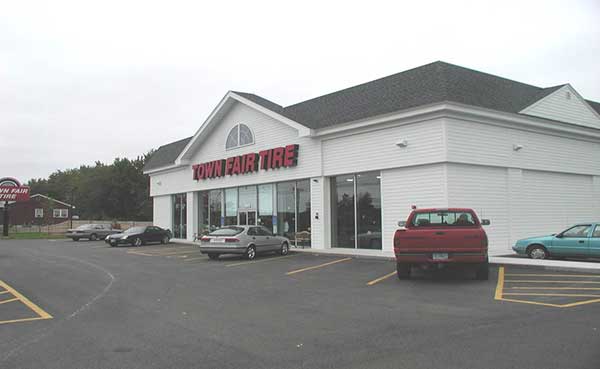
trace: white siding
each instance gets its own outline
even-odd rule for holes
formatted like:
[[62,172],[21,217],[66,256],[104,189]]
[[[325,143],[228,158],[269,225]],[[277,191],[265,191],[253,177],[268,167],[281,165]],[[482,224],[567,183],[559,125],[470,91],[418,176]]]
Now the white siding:
[[329,183],[328,179],[321,177],[312,178],[310,182],[311,198],[311,247],[315,249],[321,249],[325,248],[325,241],[327,237],[329,214],[326,210],[328,206],[324,203],[325,197],[325,186]]
[[447,176],[448,186],[448,207],[465,207],[474,209],[478,215],[480,219],[491,219],[491,225],[485,227],[489,242],[489,254],[502,254],[511,253],[511,248],[509,226],[509,189],[506,168],[489,167],[469,165],[448,164]]
[[[600,119],[589,106],[570,85],[566,85],[523,110],[520,113],[534,116],[596,128],[600,128]],[[567,98],[568,93],[571,99]]]
[[447,207],[446,186],[446,164],[435,164],[387,170],[381,172],[382,203],[383,207],[382,211],[383,225],[383,252],[393,252],[393,236],[399,220],[406,220],[411,210],[411,206],[415,205],[421,208],[430,207]]
[[556,233],[573,223],[585,221],[591,221],[600,219],[600,213],[593,205],[593,199],[600,196],[598,192],[594,193],[593,177],[589,176],[523,170],[521,192],[516,194],[515,203],[519,204],[518,211],[514,214],[511,226],[513,242],[520,238]]
[[[447,146],[447,157],[449,162],[455,162],[527,169],[588,174],[600,174],[600,143],[597,143],[538,133],[453,119],[448,119],[446,124]],[[518,151],[513,150],[513,145],[523,145],[522,149]]]
[[[236,103],[217,125],[201,145],[200,149],[193,155],[192,164],[201,163],[259,151],[294,144],[299,144],[298,166],[291,168],[284,168],[239,175],[229,176],[198,181],[193,180],[191,165],[175,171],[163,174],[156,174],[151,176],[151,196],[172,193],[197,191],[215,188],[220,188],[307,178],[321,175],[321,144],[319,139],[298,136],[297,130],[249,107],[240,103]],[[254,132],[255,144],[229,150],[225,150],[225,142],[230,129],[238,123],[244,123]],[[161,185],[156,184],[160,181]]]
[[153,197],[153,224],[160,227],[168,229],[172,228],[172,202],[170,194],[165,196],[157,196]]
[[[361,133],[356,133],[343,136],[327,138],[323,140],[324,174],[328,176],[349,173],[406,166],[412,166],[443,161],[444,155],[443,125],[442,120],[433,120],[435,121],[422,122]],[[408,147],[399,147],[395,144],[402,139],[407,139]]]

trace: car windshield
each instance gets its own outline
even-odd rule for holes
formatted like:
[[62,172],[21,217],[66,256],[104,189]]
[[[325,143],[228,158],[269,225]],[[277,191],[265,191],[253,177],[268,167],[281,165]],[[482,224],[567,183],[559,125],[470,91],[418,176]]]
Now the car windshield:
[[421,212],[416,214],[413,219],[412,225],[416,227],[425,227],[448,226],[472,226],[476,225],[473,214],[467,211],[434,211],[430,212]]
[[245,229],[242,227],[225,227],[216,230],[210,233],[209,232],[209,236],[234,236],[240,234]]
[[90,229],[94,226],[92,225],[88,224],[86,225],[82,225],[76,228],[78,230],[85,230]]
[[144,232],[146,227],[132,227],[123,232],[123,233],[128,234],[138,233],[142,233]]

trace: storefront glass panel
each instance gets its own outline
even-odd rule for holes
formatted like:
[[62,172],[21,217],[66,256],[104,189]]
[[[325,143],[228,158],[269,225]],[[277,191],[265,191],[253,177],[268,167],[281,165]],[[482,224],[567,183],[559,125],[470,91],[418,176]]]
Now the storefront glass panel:
[[209,192],[205,191],[198,193],[198,236],[206,235],[209,231]]
[[211,232],[221,227],[222,223],[221,219],[223,215],[222,212],[222,190],[210,190],[209,193],[209,226]]
[[237,214],[238,206],[238,188],[230,188],[225,190],[225,225],[236,225],[238,222],[238,212]]
[[277,234],[289,238],[292,243],[294,243],[296,230],[295,225],[295,182],[285,182],[277,184]]
[[308,180],[296,181],[296,205],[297,219],[296,230],[297,228],[296,237],[296,246],[301,247],[310,247],[311,243],[311,210],[310,187],[310,181]]
[[368,249],[377,249],[381,250],[382,246],[381,223],[381,213],[380,172],[369,172],[356,175],[357,201],[357,248]]
[[182,194],[177,194],[172,196],[173,202],[173,212],[172,216],[173,222],[172,227],[173,237],[180,239],[185,239],[187,235],[187,224],[186,201],[186,194],[184,193]]
[[258,224],[264,226],[272,232],[273,232],[273,184],[267,184],[265,185],[258,185]]
[[246,209],[252,209],[257,210],[257,186],[245,186],[243,187],[239,187],[239,210]]
[[355,224],[354,181],[354,175],[344,175],[331,178],[331,195],[332,203],[331,207],[332,219],[332,246],[342,248],[355,248]]

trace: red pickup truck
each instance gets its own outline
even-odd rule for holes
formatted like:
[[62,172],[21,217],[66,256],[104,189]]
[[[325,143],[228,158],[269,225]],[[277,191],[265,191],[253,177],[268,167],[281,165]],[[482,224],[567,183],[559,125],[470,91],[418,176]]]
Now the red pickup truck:
[[426,269],[435,267],[441,268],[449,264],[469,264],[475,266],[476,278],[482,280],[488,280],[488,238],[481,225],[490,225],[489,220],[479,220],[476,214],[472,209],[463,208],[428,209],[413,209],[406,222],[399,222],[400,227],[394,234],[394,249],[397,265],[397,274],[399,279],[406,279],[410,277],[412,266],[420,266]]

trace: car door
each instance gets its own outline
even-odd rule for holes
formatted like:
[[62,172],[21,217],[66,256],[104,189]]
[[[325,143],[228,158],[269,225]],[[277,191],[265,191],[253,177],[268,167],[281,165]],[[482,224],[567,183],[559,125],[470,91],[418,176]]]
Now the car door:
[[259,229],[259,234],[261,234],[265,239],[266,249],[271,250],[278,250],[280,245],[279,246],[279,241],[267,228],[260,226],[262,227],[258,227]]
[[596,224],[589,241],[589,256],[592,257],[600,257],[600,224]]
[[155,229],[155,227],[147,227],[143,235],[143,240],[146,242],[156,242],[157,233]]
[[552,240],[552,244],[549,251],[552,255],[563,256],[580,256],[587,257],[589,254],[589,235],[591,228],[591,224],[579,224],[581,225],[576,225],[560,233]]
[[260,232],[260,228],[255,226],[253,227],[249,227],[247,234],[251,239],[251,241],[255,246],[257,251],[265,251],[265,247],[267,246],[265,237]]

